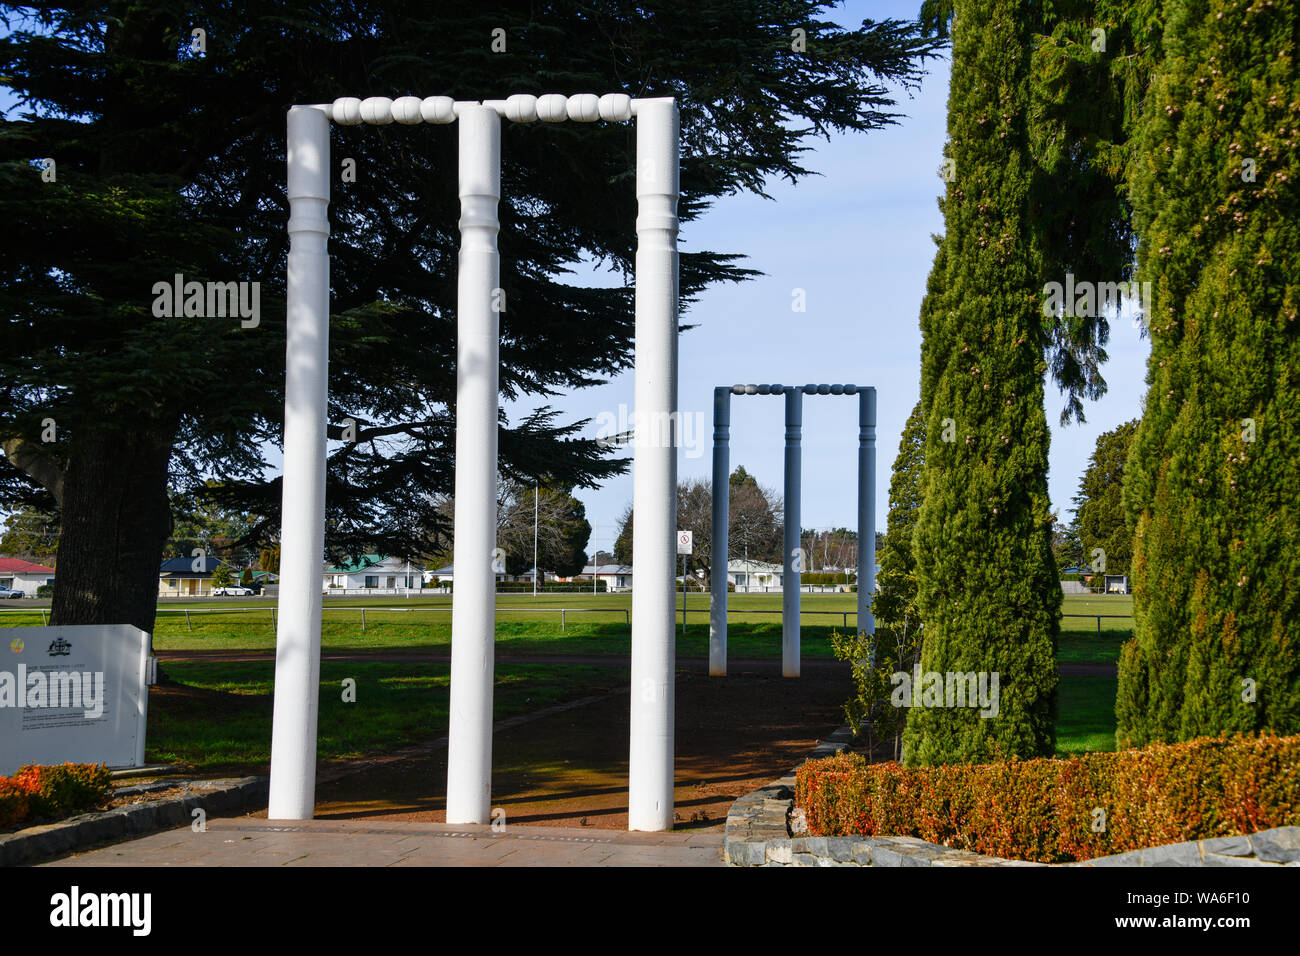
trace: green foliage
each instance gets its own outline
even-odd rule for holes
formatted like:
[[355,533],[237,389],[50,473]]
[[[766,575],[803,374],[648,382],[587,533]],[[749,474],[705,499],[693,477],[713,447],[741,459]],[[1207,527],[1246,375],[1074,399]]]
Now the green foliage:
[[51,766],[28,765],[21,768],[13,779],[28,792],[30,801],[30,815],[39,818],[57,819],[99,807],[111,794],[111,771],[104,765],[67,763]]
[[227,587],[233,585],[236,579],[234,569],[224,563],[220,563],[215,569],[212,574],[211,583],[214,588],[219,587]]
[[249,543],[266,533],[267,524],[264,520],[217,503],[211,496],[221,493],[220,484],[207,482],[184,494],[173,494],[171,502],[173,521],[172,533],[162,551],[163,558],[190,556],[195,548],[203,548],[206,553],[242,564],[254,559],[256,552]]
[[1300,729],[1300,662],[1294,628],[1300,613],[1300,469],[1300,378],[1300,195],[1300,81],[1295,67],[1297,10],[1293,1],[1246,5],[1226,0],[1183,0],[1167,3],[1163,61],[1145,107],[1139,154],[1130,176],[1138,233],[1140,278],[1153,284],[1146,407],[1125,468],[1124,505],[1136,541],[1132,567],[1136,637],[1121,657],[1117,739],[1121,746],[1181,740],[1210,733],[1264,729],[1287,733]]
[[[1075,522],[1062,522],[1058,519],[1053,523],[1052,538],[1052,546],[1053,554],[1059,568],[1083,566],[1083,550]],[[1061,574],[1061,581],[1072,580],[1081,580],[1082,574]]]
[[[1129,573],[1133,547],[1132,532],[1127,526],[1122,493],[1124,469],[1138,422],[1133,420],[1099,436],[1093,453],[1074,499],[1075,509],[1074,529],[1080,549],[1073,555],[1077,561],[1081,552],[1083,563],[1099,573],[1117,575]],[[1100,556],[1095,556],[1095,549],[1102,549],[1105,557],[1104,567],[1098,566]]]
[[920,627],[917,605],[916,561],[913,551],[913,540],[922,499],[925,441],[924,422],[919,401],[905,423],[890,481],[890,505],[885,536],[877,554],[880,569],[877,579],[878,591],[873,600],[872,611],[876,626],[878,659],[898,657],[898,647],[918,638]]
[[845,636],[832,633],[832,645],[837,658],[851,663],[854,694],[844,706],[847,722],[856,729],[868,723],[868,732],[881,740],[894,738],[896,758],[906,723],[906,709],[891,706],[892,673],[912,671],[921,646],[921,629],[916,600],[916,577],[912,543],[921,497],[924,439],[921,405],[917,403],[905,424],[890,483],[890,505],[886,533],[877,554],[880,570],[877,579],[878,590],[871,603],[876,632],[870,636],[860,632]]
[[632,545],[634,515],[632,506],[630,502],[624,509],[619,520],[619,532],[614,545],[613,554],[615,563],[631,566],[633,550]]
[[816,835],[912,836],[955,849],[1045,863],[1087,859],[1173,843],[1256,832],[1274,827],[1300,825],[1300,808],[1294,797],[1300,790],[1300,736],[1244,735],[1197,739],[1187,743],[1073,757],[938,767],[905,768],[895,763],[869,765],[856,753],[805,762],[796,772],[795,803],[804,810],[810,831]]
[[955,176],[941,202],[946,226],[922,308],[923,493],[914,538],[918,608],[923,627],[922,670],[998,673],[1002,690],[998,716],[982,719],[974,708],[910,707],[903,756],[908,764],[968,762],[1003,756],[1033,757],[1054,752],[1056,650],[1061,594],[1051,547],[1051,522],[1046,479],[1049,435],[1043,408],[1044,352],[1051,344],[1051,329],[1042,316],[1040,245],[1031,216],[1032,158],[1029,137],[1029,72],[1033,43],[1028,4],[1009,0],[958,0],[954,22],[947,154],[955,162]]
[[54,585],[44,584],[37,587],[36,594],[36,598],[48,598],[53,597]]
[[585,506],[572,495],[572,488],[543,484],[535,490],[533,486],[515,482],[506,482],[507,489],[498,528],[498,542],[506,553],[506,572],[512,575],[522,574],[533,567],[535,547],[537,561],[543,570],[567,577],[579,573],[586,562],[585,548],[590,538],[591,526],[585,515]]
[[833,654],[837,659],[849,662],[854,693],[843,706],[846,721],[857,735],[865,735],[869,751],[874,739],[880,741],[893,740],[896,760],[906,724],[906,709],[891,705],[890,697],[895,685],[891,678],[898,671],[909,671],[916,661],[920,646],[918,630],[912,621],[910,630],[904,629],[888,642],[893,654],[880,654],[878,645],[880,629],[874,638],[861,631],[845,634],[833,630],[830,639]]
[[[1161,0],[1056,0],[1046,4],[1021,3],[1015,12],[1032,55],[1027,76],[1027,128],[1033,167],[1021,171],[1029,176],[1032,214],[1030,223],[1036,239],[1040,283],[1062,282],[1067,272],[1089,281],[1119,281],[1131,277],[1133,233],[1123,175],[1136,154],[1132,133],[1140,113],[1142,95],[1158,57]],[[1052,380],[1066,396],[1060,422],[1084,421],[1083,400],[1099,398],[1107,390],[1101,368],[1106,359],[1110,316],[1102,314],[1055,317],[1051,324],[1047,353]],[[918,20],[925,34],[947,39],[958,10],[957,0],[923,0]]]
[[805,572],[800,575],[801,585],[822,586],[846,585],[851,583],[857,578],[854,572],[844,571],[846,572]]
[[738,465],[729,477],[729,484],[733,489],[738,487],[749,486],[757,487],[757,481],[752,474],[748,473],[743,465]]
[[31,508],[23,508],[8,517],[3,535],[0,535],[0,554],[15,557],[53,567],[57,559],[59,525],[55,515],[43,513]]
[[[539,585],[537,593],[567,593],[590,594],[594,591],[589,581],[585,583],[579,582],[552,582]],[[496,589],[497,593],[533,593],[533,587],[531,582],[503,582],[497,582]],[[596,593],[603,593],[607,591],[606,582],[602,579],[597,581]],[[451,591],[451,582],[443,582],[443,586]]]

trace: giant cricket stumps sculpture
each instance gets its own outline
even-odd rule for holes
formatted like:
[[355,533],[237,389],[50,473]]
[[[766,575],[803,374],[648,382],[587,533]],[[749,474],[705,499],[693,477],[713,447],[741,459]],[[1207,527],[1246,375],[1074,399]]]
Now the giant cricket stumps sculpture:
[[812,384],[794,386],[749,384],[714,388],[714,434],[712,486],[712,524],[713,556],[710,590],[709,676],[727,675],[727,578],[730,476],[729,471],[730,395],[784,395],[785,414],[784,505],[783,545],[784,563],[782,586],[783,614],[782,669],[784,677],[801,676],[800,641],[801,606],[799,577],[803,570],[801,539],[801,477],[802,395],[856,395],[859,402],[857,605],[857,630],[871,636],[875,631],[870,601],[875,592],[875,541],[876,389],[871,386]]
[[329,125],[459,124],[460,259],[458,281],[454,594],[446,820],[454,824],[488,824],[490,816],[495,575],[499,317],[492,305],[499,281],[500,122],[636,121],[638,199],[635,306],[635,393],[637,430],[634,454],[634,552],[629,780],[629,830],[667,830],[673,826],[674,711],[674,553],[676,465],[678,113],[672,98],[632,99],[623,94],[520,95],[500,100],[458,102],[446,97],[340,98],[329,104],[293,107],[288,114],[289,235],[282,536],[269,815],[271,819],[310,819],[314,811],[326,452],[329,296],[328,217],[330,162]]

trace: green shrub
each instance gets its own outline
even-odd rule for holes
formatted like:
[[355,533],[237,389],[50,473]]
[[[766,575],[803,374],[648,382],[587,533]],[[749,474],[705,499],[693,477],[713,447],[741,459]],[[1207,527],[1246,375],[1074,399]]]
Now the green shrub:
[[54,586],[52,585],[46,584],[38,586],[35,596],[38,598],[53,598]]
[[37,817],[60,818],[99,807],[111,793],[111,773],[105,765],[68,763],[52,766],[29,765],[20,769],[14,778],[30,795],[30,815]]
[[856,580],[856,574],[851,572],[805,572],[800,575],[800,584],[811,586],[832,586],[849,584]]
[[1155,846],[1300,824],[1300,737],[1263,734],[1202,738],[1190,742],[1059,759],[1043,758],[986,764],[904,767],[896,763],[870,764],[854,753],[804,763],[797,772],[795,797],[814,835],[910,836],[958,849],[1037,862],[1083,860]]
[[[548,583],[541,585],[538,589],[538,593],[592,593],[593,589],[591,583],[571,582],[573,583]],[[531,582],[499,582],[496,586],[497,593],[533,593],[533,586]],[[597,582],[596,593],[606,593],[606,581],[601,580]]]

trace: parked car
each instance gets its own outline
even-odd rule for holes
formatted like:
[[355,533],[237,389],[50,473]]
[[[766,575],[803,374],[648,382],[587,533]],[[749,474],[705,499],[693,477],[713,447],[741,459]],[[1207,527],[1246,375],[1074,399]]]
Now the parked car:
[[252,596],[255,592],[250,588],[236,585],[234,586],[217,587],[213,591],[213,596]]
[[0,600],[7,599],[20,599],[26,597],[25,593],[20,590],[15,590],[0,586]]

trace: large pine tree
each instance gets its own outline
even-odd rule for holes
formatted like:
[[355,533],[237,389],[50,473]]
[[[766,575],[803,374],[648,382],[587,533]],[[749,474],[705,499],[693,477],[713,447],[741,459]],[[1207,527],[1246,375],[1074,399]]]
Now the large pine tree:
[[[53,619],[61,623],[129,622],[152,630],[160,552],[172,529],[169,495],[203,489],[218,505],[257,515],[250,546],[276,530],[281,488],[268,477],[283,410],[286,109],[343,95],[445,95],[472,100],[517,92],[673,95],[680,101],[683,161],[680,216],[687,229],[715,197],[806,175],[799,156],[809,134],[876,129],[893,121],[889,83],[915,84],[920,60],[932,47],[910,23],[882,22],[845,30],[821,19],[825,1],[611,4],[507,2],[488,12],[478,3],[363,0],[338,8],[285,0],[257,4],[112,0],[100,5],[37,3],[14,9],[0,48],[0,76],[23,104],[19,118],[0,122],[0,299],[6,323],[0,359],[0,505],[57,512],[62,531]],[[436,507],[452,486],[457,215],[455,128],[333,128],[331,370],[327,545],[335,550],[409,554],[439,550],[448,530]],[[631,365],[631,288],[578,287],[556,277],[587,255],[630,276],[634,253],[633,131],[627,124],[533,124],[503,129],[501,388],[503,400],[547,397],[607,380]],[[526,481],[547,474],[566,486],[587,486],[623,468],[592,441],[575,440],[582,426],[545,415],[501,424],[502,473]],[[152,285],[179,273],[188,280],[261,282],[261,323],[152,315]],[[733,255],[698,250],[681,255],[680,289],[687,303],[712,283],[745,278]],[[57,163],[48,183],[32,161],[47,156]],[[46,418],[57,424],[53,440],[43,440]]]
[[1049,435],[1043,405],[1044,353],[1051,341],[1051,325],[1042,315],[1040,243],[1031,220],[1032,160],[1029,131],[1029,81],[1034,5],[1020,0],[958,0],[953,23],[948,155],[954,174],[942,203],[946,228],[922,319],[922,400],[926,426],[924,494],[914,541],[920,614],[925,628],[921,662],[923,671],[997,672],[1001,703],[996,717],[982,718],[976,708],[915,707],[909,712],[904,754],[909,763],[942,763],[1051,753],[1054,748],[1056,670],[1055,643],[1059,627],[1060,589],[1051,548],[1051,519],[1046,482]]
[[1146,410],[1126,467],[1125,506],[1134,531],[1135,637],[1121,657],[1117,739],[1121,746],[1264,728],[1293,733],[1300,729],[1300,480],[1300,364],[1300,76],[1296,65],[1300,28],[1292,0],[1247,4],[1231,0],[1170,0],[1165,5],[1164,59],[1148,99],[1133,185],[1141,278],[1154,284]]

